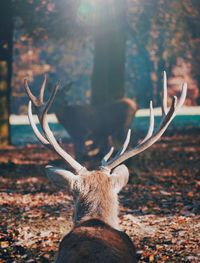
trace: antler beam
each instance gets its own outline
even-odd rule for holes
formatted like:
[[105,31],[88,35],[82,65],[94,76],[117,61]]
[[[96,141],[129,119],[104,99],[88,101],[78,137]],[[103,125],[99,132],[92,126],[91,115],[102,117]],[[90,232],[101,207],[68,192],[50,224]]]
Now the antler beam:
[[[53,102],[60,84],[56,85],[49,99],[46,103],[43,101],[45,88],[46,84],[46,75],[43,82],[43,83],[41,87],[39,96],[37,97],[33,95],[28,85],[28,82],[26,78],[24,82],[25,89],[30,99],[28,109],[28,114],[29,120],[35,135],[42,144],[52,149],[67,163],[79,174],[83,169],[87,169],[80,164],[66,152],[62,149],[62,148],[58,143],[50,129],[47,118],[47,113]],[[33,119],[32,108],[32,104],[35,106],[39,121],[41,126],[44,133],[44,136],[42,135],[35,124]]]
[[[110,160],[108,160],[110,157],[106,159],[104,158],[103,164],[103,168],[109,169],[110,170],[114,168],[126,160],[142,152],[159,140],[159,139],[165,131],[173,119],[175,117],[178,110],[184,103],[186,97],[187,91],[187,84],[185,83],[183,84],[180,98],[178,101],[176,96],[173,97],[171,105],[169,109],[169,111],[167,107],[167,81],[166,72],[164,72],[163,94],[162,105],[162,119],[160,124],[158,130],[154,132],[154,114],[153,110],[152,101],[150,103],[150,121],[149,128],[147,134],[143,140],[135,147],[125,152],[122,149],[122,154],[118,154]],[[127,147],[129,145],[126,145],[126,149]]]

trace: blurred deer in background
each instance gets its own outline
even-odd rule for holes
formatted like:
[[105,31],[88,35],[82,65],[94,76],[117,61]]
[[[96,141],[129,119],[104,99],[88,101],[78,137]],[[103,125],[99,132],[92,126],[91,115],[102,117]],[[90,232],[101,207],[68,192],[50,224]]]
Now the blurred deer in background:
[[[118,194],[123,187],[128,183],[129,175],[128,167],[120,163],[146,150],[157,141],[161,137],[176,114],[178,109],[182,106],[185,100],[187,91],[187,84],[183,85],[182,91],[179,101],[174,95],[170,108],[167,108],[167,84],[166,75],[164,72],[164,78],[162,108],[162,119],[158,129],[154,133],[154,116],[152,102],[150,102],[150,122],[148,131],[146,136],[136,147],[126,150],[129,144],[131,132],[129,130],[125,141],[120,151],[112,158],[113,148],[108,152],[102,160],[101,166],[91,172],[79,163],[61,148],[50,129],[47,120],[47,112],[52,104],[58,88],[58,84],[55,88],[49,100],[45,103],[43,99],[44,88],[41,89],[39,97],[33,96],[25,79],[25,83],[26,90],[30,99],[28,110],[29,121],[36,136],[44,145],[53,149],[74,171],[74,173],[57,167],[50,166],[46,166],[46,170],[47,174],[53,182],[62,185],[65,183],[71,189],[74,194],[74,214],[73,218],[74,226],[72,230],[61,241],[56,262],[58,263],[93,262],[116,262],[131,263],[136,262],[136,252],[131,240],[126,234],[120,231],[118,213]],[[41,126],[44,134],[40,133],[34,122],[32,112],[32,103],[36,107]]]
[[[70,82],[66,87],[58,90],[58,95],[59,99],[55,100],[54,110],[58,120],[69,134],[73,141],[76,158],[82,159],[91,155],[101,155],[110,148],[110,141],[115,140],[113,141],[122,142],[126,136],[128,130],[132,123],[132,121],[137,109],[137,106],[134,100],[125,97],[112,103],[95,106],[90,104],[80,105],[69,105],[67,99],[67,93],[70,88],[71,84]],[[46,85],[46,75],[44,81],[42,85],[42,91]],[[86,145],[88,141],[91,144]],[[118,129],[119,126],[122,129]]]

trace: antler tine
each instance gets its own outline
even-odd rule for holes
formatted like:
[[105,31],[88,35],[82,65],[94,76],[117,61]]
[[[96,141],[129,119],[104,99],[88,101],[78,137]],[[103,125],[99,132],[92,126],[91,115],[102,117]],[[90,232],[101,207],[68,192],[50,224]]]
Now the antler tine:
[[[129,144],[131,135],[131,129],[129,129],[127,133],[127,135],[121,150],[116,154],[114,158],[116,158],[121,155],[125,152]],[[102,167],[106,166],[108,161],[112,155],[114,150],[114,147],[111,147],[110,151],[105,155],[101,162]]]
[[150,121],[149,128],[147,134],[144,139],[143,139],[141,143],[143,143],[149,139],[152,135],[154,130],[154,113],[153,108],[152,101],[150,101]]
[[[33,118],[32,109],[32,102],[30,99],[28,106],[28,115],[29,121],[33,130],[34,133],[38,140],[47,147],[52,149],[52,147],[51,145],[45,137],[41,134],[36,125]],[[42,105],[45,109],[50,107],[55,97],[57,91],[59,87],[59,84],[57,84],[54,89],[52,94],[51,95],[51,96],[47,103]],[[41,111],[42,111],[40,107],[39,106],[35,106],[37,109],[37,113],[39,121],[40,120],[42,115]],[[43,82],[42,87],[43,91],[41,93],[43,97],[46,81],[46,75],[45,78]],[[43,98],[41,98],[41,103],[43,100]],[[29,90],[30,92],[30,89]]]
[[106,165],[108,160],[109,160],[113,153],[114,149],[114,147],[111,147],[111,148],[108,153],[104,156],[101,162],[101,165],[104,166]]
[[[58,82],[55,86],[52,93],[51,93],[50,97],[46,103],[43,103],[43,106],[40,110],[41,117],[40,115],[41,121],[42,119],[45,113],[46,115],[53,102],[55,98],[57,92],[60,86],[60,82]],[[43,92],[42,95],[43,97]]]
[[[178,109],[183,105],[186,98],[187,92],[187,83],[184,83],[182,87],[182,89],[181,94],[179,99],[178,101],[176,96],[173,97],[172,102],[172,107],[171,106],[170,111],[171,110],[173,110],[173,109],[171,109],[171,108],[175,107],[174,108],[174,111],[176,110],[175,109],[179,110]],[[167,120],[168,119],[164,117],[166,116],[164,116],[161,122],[160,127],[161,128],[164,124],[165,126],[165,124]],[[175,112],[174,112],[174,114],[173,118],[175,116]]]
[[29,87],[27,78],[24,79],[24,84],[25,90],[28,96],[32,102],[35,107],[39,107],[43,105],[44,103],[43,98],[44,100],[44,93],[46,85],[47,77],[47,76],[45,73],[44,79],[39,92],[39,96],[37,97],[33,95]]
[[131,129],[129,129],[127,133],[127,135],[124,143],[120,152],[119,151],[119,155],[122,155],[126,150],[129,144],[131,136]]
[[27,78],[25,78],[24,81],[24,87],[27,94],[30,99],[34,105],[35,106],[39,106],[38,99],[37,97],[33,95],[29,87]]
[[44,78],[43,83],[42,83],[39,96],[39,100],[43,103],[44,97],[44,93],[46,85],[47,77],[46,73],[44,76]]
[[43,144],[48,147],[50,147],[50,145],[48,141],[46,139],[40,132],[37,127],[34,121],[32,111],[32,102],[30,99],[28,106],[28,115],[29,121],[33,130],[34,133],[38,140]]
[[[172,103],[167,115],[162,119],[159,127],[158,131],[163,129],[163,127],[166,127],[166,129],[170,123],[169,120],[172,120],[175,115],[174,116],[177,106],[177,98],[175,95],[172,100]],[[166,126],[167,124],[167,127]]]
[[[163,117],[161,121],[161,123],[158,129],[154,134],[153,132],[154,122],[153,109],[151,101],[150,103],[150,124],[149,129],[146,136],[141,143],[136,146],[136,147],[125,152],[121,155],[117,156],[112,159],[106,164],[105,168],[110,169],[112,169],[121,163],[145,150],[155,143],[162,135],[165,131],[175,116],[177,111],[183,104],[186,98],[187,90],[187,85],[188,84],[184,83],[182,89],[181,95],[178,101],[176,96],[173,97],[171,105],[169,110],[165,116],[166,110],[166,105],[165,103],[167,100],[164,94],[165,99],[163,101],[163,110]],[[163,86],[164,91],[162,92],[166,93],[166,85]]]

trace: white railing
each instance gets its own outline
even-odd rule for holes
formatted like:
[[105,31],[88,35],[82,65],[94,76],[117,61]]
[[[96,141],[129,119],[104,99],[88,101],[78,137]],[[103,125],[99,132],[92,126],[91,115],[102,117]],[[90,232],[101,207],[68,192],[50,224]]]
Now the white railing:
[[[183,107],[178,111],[177,115],[200,115],[200,106],[193,106],[189,107]],[[27,115],[15,115],[13,113],[10,117],[10,123],[13,125],[20,125],[18,124],[24,125],[29,124],[28,118]],[[149,115],[149,109],[141,109],[137,111],[136,116],[137,117],[148,117]],[[51,123],[58,123],[58,121],[55,114],[48,114],[48,121]],[[154,108],[154,115],[157,116],[161,116],[161,108]],[[39,123],[36,115],[34,115],[35,123],[37,124]]]

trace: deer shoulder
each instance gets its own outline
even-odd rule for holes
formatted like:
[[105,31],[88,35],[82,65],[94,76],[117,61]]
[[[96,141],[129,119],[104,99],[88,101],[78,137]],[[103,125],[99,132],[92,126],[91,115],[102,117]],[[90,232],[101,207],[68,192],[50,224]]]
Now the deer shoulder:
[[82,223],[76,227],[68,234],[64,237],[60,244],[58,257],[56,263],[64,263],[68,262],[72,263],[79,262],[103,262],[107,263],[114,262],[121,262],[128,263],[134,262],[135,254],[135,249],[132,242],[128,236],[124,232],[117,230],[106,224],[102,221],[96,219],[92,219]]

